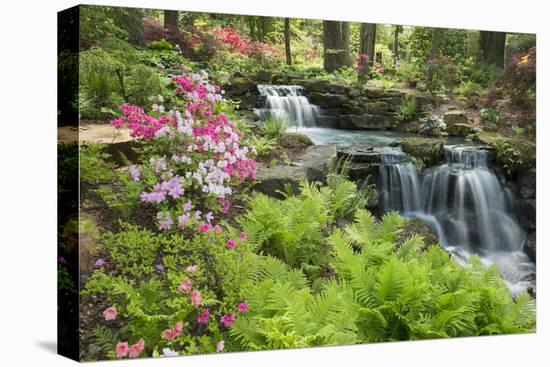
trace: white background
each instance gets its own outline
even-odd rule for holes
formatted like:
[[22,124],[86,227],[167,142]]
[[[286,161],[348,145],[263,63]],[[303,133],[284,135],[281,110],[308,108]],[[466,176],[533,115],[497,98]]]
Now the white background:
[[[0,366],[66,366],[74,363],[55,354],[56,326],[56,44],[56,11],[78,4],[72,0],[39,1],[3,0],[0,22],[0,150],[0,272]],[[328,2],[297,0],[256,1],[250,0],[149,0],[91,1],[87,3],[219,12],[359,21],[526,32],[538,33],[537,107],[538,189],[537,197],[538,217],[538,321],[537,334],[394,343],[284,351],[229,354],[126,362],[104,362],[103,366],[171,366],[182,365],[205,366],[310,366],[359,365],[454,366],[489,366],[548,365],[549,350],[548,269],[548,221],[542,208],[548,208],[548,170],[545,166],[550,146],[548,102],[550,21],[543,1],[483,1],[479,0],[431,1],[410,0],[372,1],[333,0]]]

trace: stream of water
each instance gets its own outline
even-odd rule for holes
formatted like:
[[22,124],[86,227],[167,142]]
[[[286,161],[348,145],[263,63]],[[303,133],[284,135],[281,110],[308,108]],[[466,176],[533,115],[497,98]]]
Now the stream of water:
[[316,119],[323,111],[309,103],[302,87],[259,85],[260,93],[266,97],[265,107],[257,111],[264,114],[265,111],[288,118],[290,129],[306,134],[317,144],[337,144],[339,148],[362,147],[367,146],[381,148],[381,161],[379,172],[382,209],[386,211],[398,211],[406,217],[421,219],[438,235],[441,244],[459,263],[466,264],[470,255],[478,255],[484,263],[497,265],[512,294],[535,287],[535,266],[523,251],[526,235],[514,215],[514,208],[517,196],[508,183],[496,174],[489,164],[487,151],[460,138],[444,138],[445,159],[441,164],[427,168],[420,175],[406,155],[398,148],[388,147],[403,138],[416,135],[387,131],[363,131],[343,130],[317,127]]

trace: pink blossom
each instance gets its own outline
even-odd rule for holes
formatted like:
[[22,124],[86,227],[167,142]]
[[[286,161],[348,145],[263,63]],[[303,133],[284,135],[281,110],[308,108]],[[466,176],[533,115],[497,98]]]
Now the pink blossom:
[[161,335],[162,335],[162,338],[168,340],[172,340],[181,335],[183,328],[183,323],[179,321],[172,327],[172,328],[164,330]]
[[219,353],[222,351],[223,351],[224,347],[224,342],[223,340],[216,343],[216,352]]
[[117,315],[117,311],[115,307],[113,306],[111,306],[104,310],[103,313],[105,320],[113,320],[115,319]]
[[192,205],[191,201],[187,201],[183,206],[183,210],[187,212],[188,212],[192,209]]
[[227,239],[227,246],[229,249],[233,249],[235,247],[236,243],[233,239],[229,239],[228,241]]
[[118,342],[115,348],[116,356],[119,358],[125,357],[128,353],[129,349],[128,342]]
[[247,234],[244,232],[240,232],[239,238],[243,241],[247,239]]
[[214,227],[214,231],[219,234],[221,234],[223,231],[222,227],[220,225],[216,224]]
[[197,210],[194,215],[194,216],[196,220],[200,220],[201,216],[201,211]]
[[187,277],[185,277],[182,282],[178,287],[178,290],[182,292],[190,292],[192,288],[192,284],[191,280]]
[[97,260],[94,265],[97,268],[101,267],[106,263],[105,260],[103,258],[101,258]]
[[140,181],[140,173],[139,168],[135,165],[131,165],[129,168],[129,174],[133,181],[138,182]]
[[200,324],[205,324],[207,323],[210,316],[210,313],[208,308],[206,308],[203,312],[199,314],[197,318],[197,322]]
[[204,223],[199,226],[199,232],[206,232],[211,229],[211,225],[208,223]]
[[221,323],[226,327],[230,327],[236,319],[235,314],[226,314],[221,317]]
[[238,311],[241,313],[246,313],[248,310],[248,304],[245,302],[243,302],[238,305]]
[[190,265],[192,266],[188,266],[186,270],[190,273],[192,274],[196,272],[198,268],[198,266],[196,265]]
[[184,214],[178,217],[178,227],[182,229],[186,227],[185,226],[189,219],[189,216],[186,214]]
[[139,356],[142,352],[144,349],[145,343],[144,339],[140,339],[136,344],[131,345],[128,351],[128,356],[131,358],[135,358]]
[[201,292],[197,290],[193,290],[190,295],[191,301],[195,308],[200,306],[202,301],[202,297]]

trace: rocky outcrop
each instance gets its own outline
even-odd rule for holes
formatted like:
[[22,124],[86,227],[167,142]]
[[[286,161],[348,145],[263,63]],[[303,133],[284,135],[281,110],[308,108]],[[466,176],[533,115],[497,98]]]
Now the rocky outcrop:
[[435,139],[417,138],[408,138],[401,141],[401,147],[404,152],[422,161],[425,166],[432,166],[443,160],[444,156],[443,141]]
[[422,250],[424,250],[431,246],[439,244],[439,240],[437,236],[430,228],[426,223],[418,219],[409,219],[405,224],[403,228],[400,232],[395,242],[398,248],[399,247],[412,236],[416,234],[422,236],[424,243]]
[[333,121],[334,125],[332,127],[343,129],[364,130],[383,130],[390,129],[394,124],[394,119],[390,116],[384,115],[364,114],[362,115],[343,115]]
[[470,134],[475,132],[475,127],[473,124],[465,123],[456,123],[454,124],[449,126],[446,130],[449,135],[454,136],[458,136],[465,137],[469,135]]
[[453,110],[447,112],[443,114],[443,122],[448,126],[454,125],[457,124],[468,124],[468,118],[465,112],[461,110]]
[[314,145],[314,142],[306,135],[298,133],[283,133],[279,138],[279,143],[282,147],[290,149],[299,148],[306,148],[310,146]]
[[282,196],[278,191],[285,192],[285,187],[289,187],[293,193],[298,193],[299,185],[301,180],[324,182],[329,171],[329,167],[333,164],[337,157],[336,145],[318,145],[308,147],[303,155],[289,165],[280,165],[272,167],[259,167],[256,172],[257,182],[254,187],[255,190],[271,196],[278,197]]

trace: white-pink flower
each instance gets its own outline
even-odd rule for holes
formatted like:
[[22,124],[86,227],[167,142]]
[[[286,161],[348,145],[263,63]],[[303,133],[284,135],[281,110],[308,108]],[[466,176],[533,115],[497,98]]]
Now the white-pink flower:
[[117,315],[117,311],[115,307],[113,306],[111,306],[104,310],[103,313],[105,320],[110,321],[108,320],[113,320],[115,319]]

